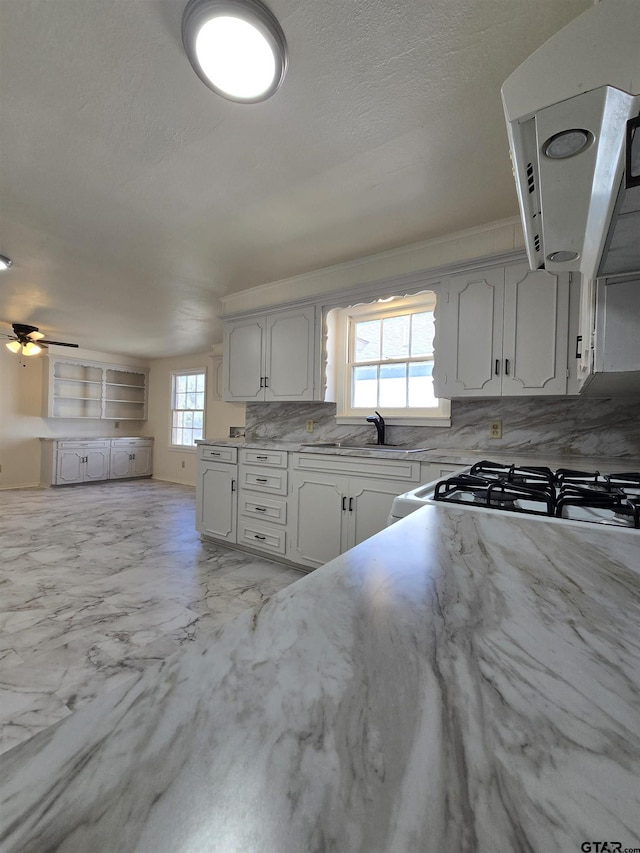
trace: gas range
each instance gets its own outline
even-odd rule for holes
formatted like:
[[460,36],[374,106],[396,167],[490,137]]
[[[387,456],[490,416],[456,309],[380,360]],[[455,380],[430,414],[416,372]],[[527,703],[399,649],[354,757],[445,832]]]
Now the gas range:
[[391,522],[408,514],[425,503],[440,502],[493,511],[551,517],[565,520],[600,524],[640,530],[640,472],[604,474],[598,471],[584,471],[562,468],[552,471],[549,467],[508,465],[485,460],[437,482],[426,485],[400,496],[394,500],[390,518]]

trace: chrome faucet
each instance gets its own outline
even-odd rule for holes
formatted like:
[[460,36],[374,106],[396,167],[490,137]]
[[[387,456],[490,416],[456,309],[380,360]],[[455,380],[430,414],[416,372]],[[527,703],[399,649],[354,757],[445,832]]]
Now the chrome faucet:
[[366,421],[375,425],[377,432],[377,445],[385,445],[385,424],[384,419],[380,413],[376,411],[374,416],[367,416]]

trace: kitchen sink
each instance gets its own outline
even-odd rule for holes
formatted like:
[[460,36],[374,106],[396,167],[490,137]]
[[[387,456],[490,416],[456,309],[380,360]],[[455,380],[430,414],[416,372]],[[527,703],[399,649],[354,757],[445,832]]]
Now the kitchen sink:
[[391,445],[365,444],[357,444],[346,441],[337,441],[333,442],[318,442],[301,444],[303,447],[312,448],[332,448],[350,450],[377,451],[384,452],[407,453],[414,453],[426,450],[428,448],[408,448]]

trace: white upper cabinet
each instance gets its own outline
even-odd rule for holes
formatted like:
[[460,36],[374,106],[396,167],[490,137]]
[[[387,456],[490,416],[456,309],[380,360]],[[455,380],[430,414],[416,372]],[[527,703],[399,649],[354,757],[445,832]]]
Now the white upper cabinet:
[[224,399],[228,401],[305,401],[314,399],[315,355],[315,306],[308,306],[253,318],[225,321],[223,366],[224,374]]
[[540,271],[530,271],[525,261],[503,267],[495,267],[451,277],[447,293],[436,313],[436,362],[434,377],[437,395],[447,398],[522,395],[563,395],[567,390],[569,315],[569,278]]

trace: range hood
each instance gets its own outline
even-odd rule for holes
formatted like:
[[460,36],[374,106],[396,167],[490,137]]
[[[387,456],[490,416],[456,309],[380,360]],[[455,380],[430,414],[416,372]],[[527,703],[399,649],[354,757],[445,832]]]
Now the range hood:
[[589,279],[640,272],[640,64],[640,0],[601,0],[557,33],[526,60],[503,84],[502,96],[515,178],[530,267],[556,273],[568,271],[580,272]]

